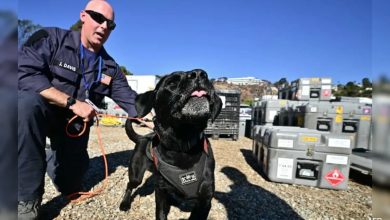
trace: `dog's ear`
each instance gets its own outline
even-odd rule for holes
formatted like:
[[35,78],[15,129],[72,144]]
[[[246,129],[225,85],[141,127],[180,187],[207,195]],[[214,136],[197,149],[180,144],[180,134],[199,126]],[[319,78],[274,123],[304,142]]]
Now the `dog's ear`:
[[135,105],[138,115],[138,117],[143,117],[147,115],[152,109],[154,104],[155,98],[155,92],[153,91],[149,91],[138,95],[137,96],[135,100]]
[[213,99],[212,115],[211,119],[213,123],[219,114],[221,110],[222,106],[222,101],[219,96],[215,93],[213,95],[212,101]]

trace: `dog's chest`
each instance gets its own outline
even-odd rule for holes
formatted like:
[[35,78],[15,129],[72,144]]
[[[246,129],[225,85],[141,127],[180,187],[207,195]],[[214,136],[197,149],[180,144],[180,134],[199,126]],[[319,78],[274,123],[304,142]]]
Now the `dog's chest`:
[[157,176],[157,183],[156,187],[163,191],[170,203],[183,211],[191,211],[194,206],[198,204],[200,198],[205,198],[212,197],[214,188],[214,183],[212,180],[208,180],[204,179],[199,185],[200,185],[196,192],[196,194],[192,197],[185,196],[185,195],[168,181],[158,171]]
[[[174,166],[164,161],[161,156],[157,148],[149,145],[147,152],[148,157],[152,160],[158,173],[162,178],[165,184],[162,188],[167,189],[171,188],[170,191],[174,190],[179,192],[183,198],[197,198],[200,187],[207,176],[204,175],[204,173],[209,159],[210,161],[209,155],[203,152],[198,161],[193,164],[191,168],[185,169]],[[167,187],[171,185],[173,187]]]

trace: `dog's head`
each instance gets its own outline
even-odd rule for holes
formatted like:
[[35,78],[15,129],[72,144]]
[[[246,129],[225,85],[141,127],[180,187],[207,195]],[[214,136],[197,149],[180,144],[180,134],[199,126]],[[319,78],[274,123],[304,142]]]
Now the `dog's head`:
[[207,126],[207,122],[210,117],[213,122],[220,112],[222,104],[221,100],[215,92],[213,85],[209,80],[206,72],[200,69],[197,69],[185,72],[183,71],[174,72],[161,78],[156,86],[155,90],[140,94],[136,98],[136,107],[139,117],[143,117],[147,114],[154,108],[156,115],[156,119],[163,127],[168,126],[179,126],[186,124],[198,127],[203,129]]

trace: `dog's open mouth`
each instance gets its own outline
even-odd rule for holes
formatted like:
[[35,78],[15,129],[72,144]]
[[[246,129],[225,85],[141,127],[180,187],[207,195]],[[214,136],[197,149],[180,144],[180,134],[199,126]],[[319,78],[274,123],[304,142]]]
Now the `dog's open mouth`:
[[195,90],[197,91],[193,91],[190,97],[184,106],[181,111],[182,115],[186,117],[187,118],[193,119],[197,119],[207,117],[210,115],[210,108],[209,104],[208,93],[204,90]]

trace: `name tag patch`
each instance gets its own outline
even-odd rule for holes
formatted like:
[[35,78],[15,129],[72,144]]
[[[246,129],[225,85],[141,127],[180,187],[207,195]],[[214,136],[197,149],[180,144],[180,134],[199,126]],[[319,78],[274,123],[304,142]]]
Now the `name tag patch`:
[[190,171],[192,172],[185,173],[179,176],[180,180],[182,185],[186,185],[197,181],[197,179],[196,172],[194,171]]
[[73,71],[74,72],[78,72],[78,68],[76,68],[76,66],[69,64],[63,61],[59,61],[57,60],[56,59],[55,64],[58,66],[67,70]]

